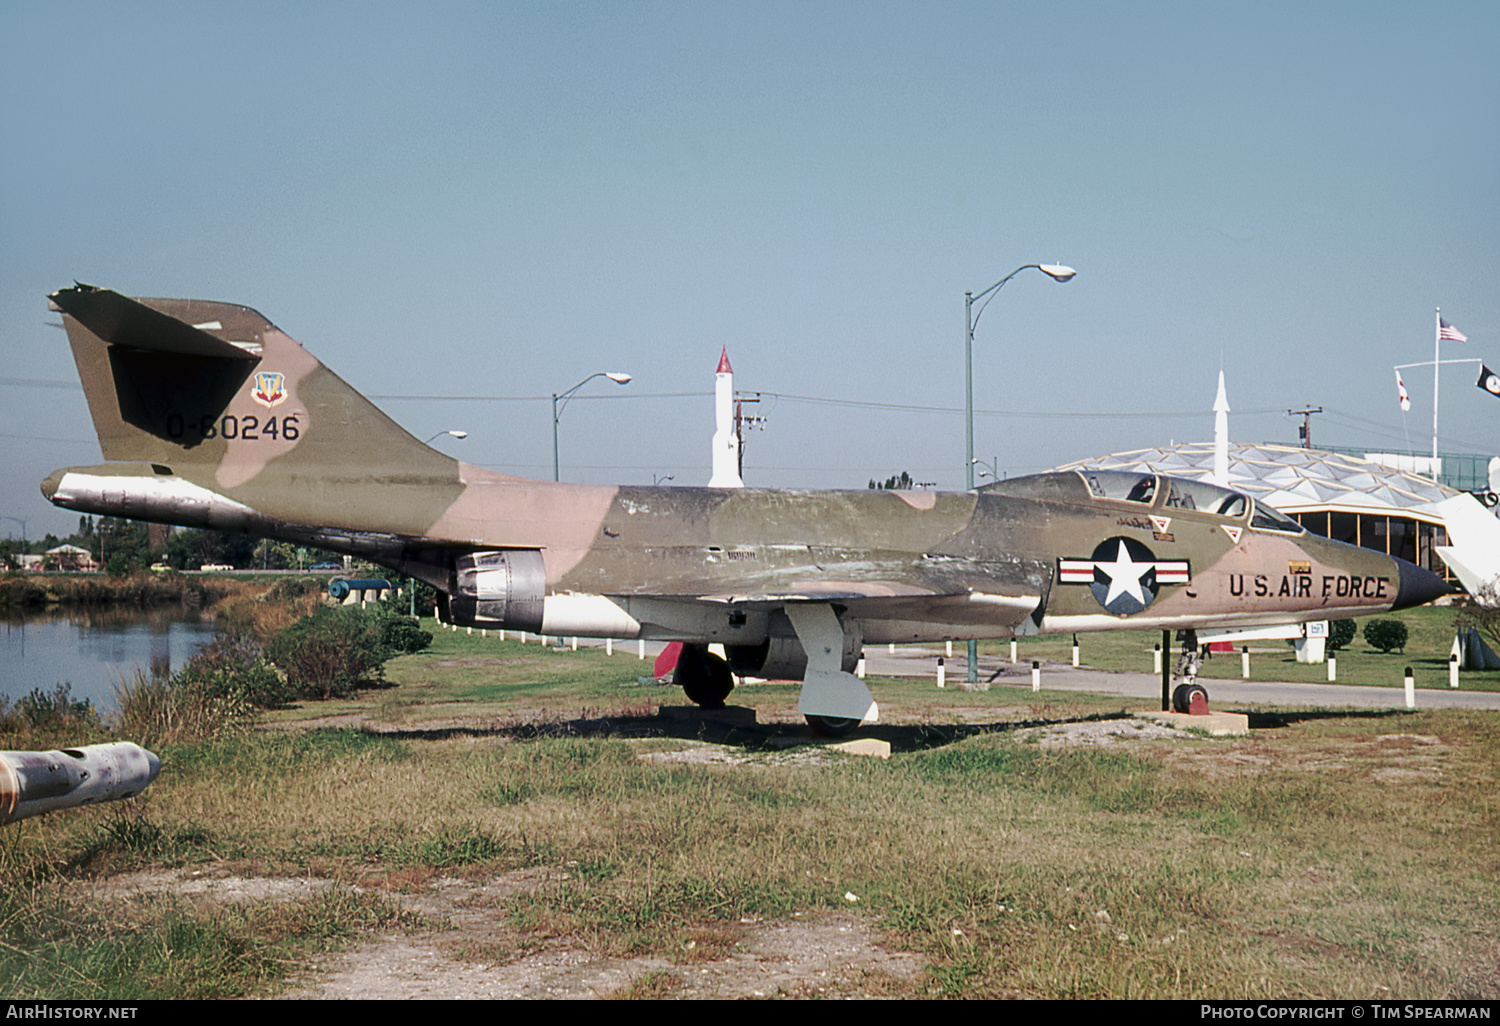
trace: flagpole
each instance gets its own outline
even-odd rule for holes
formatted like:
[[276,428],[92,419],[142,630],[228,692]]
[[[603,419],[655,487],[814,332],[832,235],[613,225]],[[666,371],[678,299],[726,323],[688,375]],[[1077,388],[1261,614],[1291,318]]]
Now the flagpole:
[[1434,396],[1433,419],[1433,444],[1432,448],[1433,468],[1433,477],[1435,482],[1438,476],[1437,466],[1438,450],[1438,407],[1440,367],[1439,345],[1441,337],[1441,325],[1440,308],[1435,308],[1434,365]]

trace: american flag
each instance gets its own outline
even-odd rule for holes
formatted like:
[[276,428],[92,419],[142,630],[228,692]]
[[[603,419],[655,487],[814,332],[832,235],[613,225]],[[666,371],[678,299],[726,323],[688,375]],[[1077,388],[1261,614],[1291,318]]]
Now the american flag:
[[1467,343],[1467,336],[1454,327],[1444,319],[1439,316],[1439,339],[1455,341],[1462,343]]

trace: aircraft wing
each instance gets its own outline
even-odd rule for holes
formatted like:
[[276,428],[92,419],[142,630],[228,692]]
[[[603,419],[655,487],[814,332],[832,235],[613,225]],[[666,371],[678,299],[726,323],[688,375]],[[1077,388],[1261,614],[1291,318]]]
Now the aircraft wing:
[[980,560],[930,555],[918,559],[862,560],[746,572],[690,582],[674,582],[673,587],[643,586],[637,593],[663,600],[695,602],[767,611],[797,603],[835,603],[863,619],[915,621],[963,624],[986,623],[1011,629],[1043,608],[1052,583],[1052,568],[1037,559]]

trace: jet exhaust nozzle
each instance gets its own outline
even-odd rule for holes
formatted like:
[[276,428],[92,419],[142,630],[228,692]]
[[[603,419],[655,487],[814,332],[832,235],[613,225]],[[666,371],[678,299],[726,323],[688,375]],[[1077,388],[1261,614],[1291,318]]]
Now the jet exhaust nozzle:
[[0,825],[53,811],[133,797],[143,791],[158,775],[161,761],[155,754],[131,742],[115,742],[43,752],[0,751]]

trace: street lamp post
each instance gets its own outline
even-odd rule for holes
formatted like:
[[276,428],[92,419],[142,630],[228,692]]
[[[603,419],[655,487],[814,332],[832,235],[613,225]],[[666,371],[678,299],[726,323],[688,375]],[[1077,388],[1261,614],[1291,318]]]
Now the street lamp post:
[[21,539],[24,545],[27,540],[27,519],[4,515],[0,519],[11,520],[21,525]]
[[978,478],[988,477],[993,481],[1000,481],[1001,477],[998,469],[998,455],[989,461],[985,461],[980,458],[974,458],[970,460],[971,467],[980,467]]
[[560,414],[570,398],[586,384],[595,378],[604,377],[622,386],[632,381],[631,375],[619,372],[597,372],[587,377],[565,392],[552,394],[552,416],[554,463],[554,481],[560,481],[558,438],[558,425]]
[[[10,516],[0,516],[0,519],[13,520],[21,525],[21,555],[29,555],[29,547],[27,539],[27,519]],[[17,565],[23,565],[24,561],[17,559]]]
[[[966,451],[965,460],[967,489],[973,491],[975,484],[974,429],[972,355],[974,333],[978,320],[988,303],[1004,285],[1023,270],[1034,268],[1059,282],[1067,282],[1076,275],[1076,270],[1062,265],[1029,264],[1021,266],[993,285],[976,295],[970,292],[965,292],[966,316],[965,367],[966,383]],[[967,646],[967,682],[972,684],[978,681],[977,660],[977,641],[970,640]],[[975,300],[985,300],[976,314],[973,309]]]
[[467,437],[467,431],[458,429],[439,431],[432,436],[425,440],[423,444],[429,444],[437,438],[443,435],[449,435],[456,439],[461,440]]

